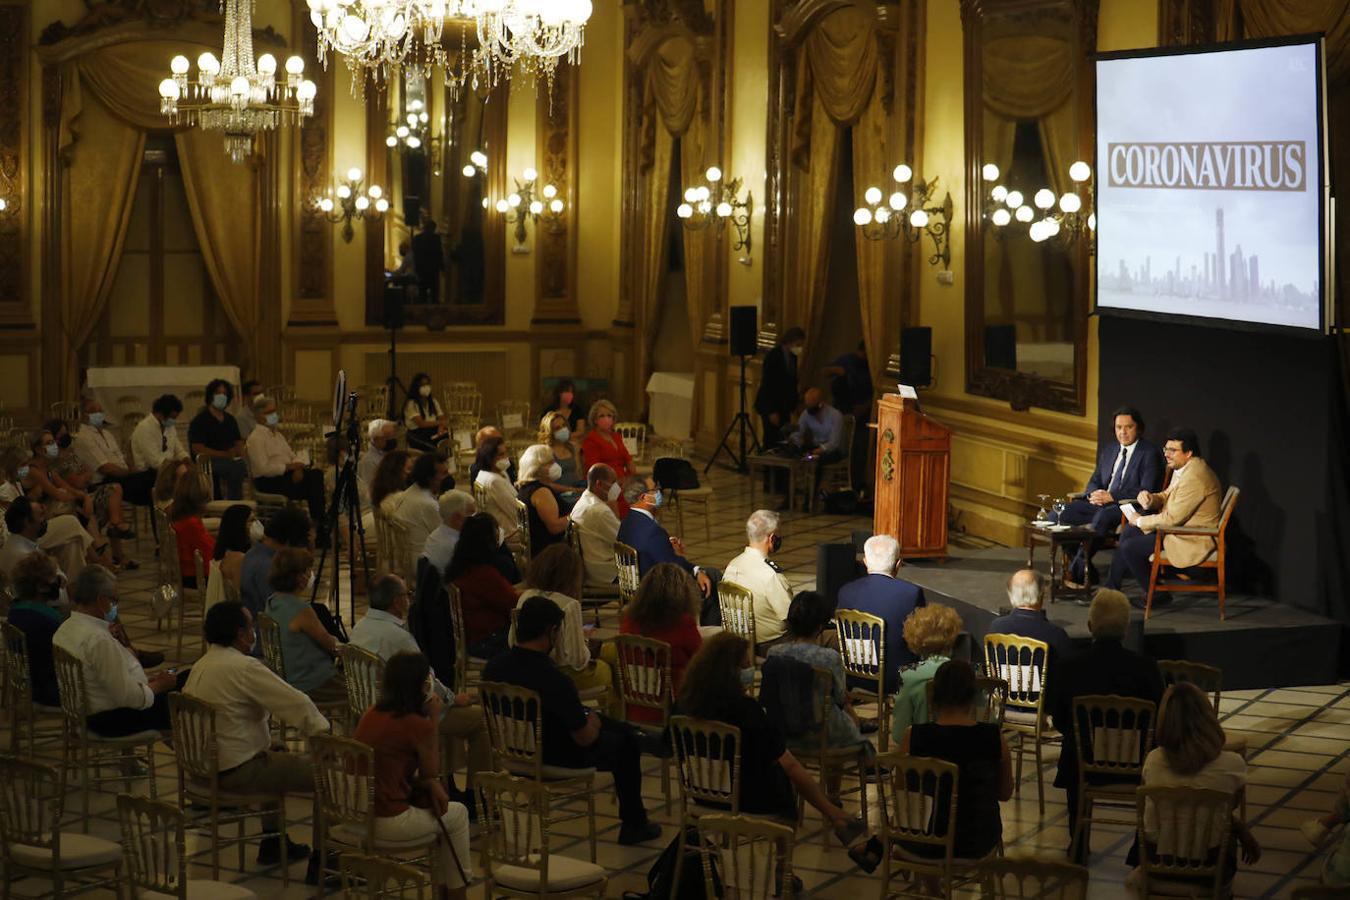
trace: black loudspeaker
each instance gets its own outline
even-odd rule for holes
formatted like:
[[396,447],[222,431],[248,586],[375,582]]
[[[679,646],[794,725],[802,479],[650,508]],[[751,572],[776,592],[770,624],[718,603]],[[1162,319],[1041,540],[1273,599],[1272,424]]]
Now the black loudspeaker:
[[757,352],[757,307],[748,305],[730,306],[730,351],[733,356],[755,356]]
[[817,567],[816,590],[824,595],[831,610],[836,609],[839,590],[843,585],[867,573],[864,567],[857,562],[855,544],[851,543],[826,543],[817,546]]
[[402,329],[405,324],[405,309],[406,289],[403,284],[387,282],[384,289],[383,298],[383,327],[392,330]]
[[1016,333],[1014,325],[991,325],[984,328],[985,366],[1016,371],[1017,366],[1016,345]]
[[932,327],[908,327],[902,329],[900,344],[900,383],[917,387],[931,386],[932,382],[931,360],[932,352]]

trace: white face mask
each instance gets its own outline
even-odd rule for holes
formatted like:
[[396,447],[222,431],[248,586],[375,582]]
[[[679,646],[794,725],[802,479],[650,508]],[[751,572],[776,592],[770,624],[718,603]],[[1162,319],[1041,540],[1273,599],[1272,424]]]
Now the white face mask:
[[317,581],[317,573],[312,571],[310,573],[304,589],[302,593],[305,594],[310,594],[313,590]]
[[553,438],[559,442],[567,442],[570,438],[570,429],[565,427],[557,430],[553,431]]
[[612,503],[617,501],[621,495],[621,489],[618,482],[611,484],[607,493],[607,500]]
[[549,479],[556,482],[562,475],[562,467],[556,462],[549,467]]
[[511,463],[510,458],[504,458],[496,460],[495,465],[497,470],[504,473],[509,470]]
[[505,543],[506,534],[503,528],[499,524],[497,527],[497,545],[499,546]]
[[420,396],[425,398],[430,396],[432,391],[431,386],[427,384],[423,384],[419,389]]
[[255,543],[261,542],[264,538],[264,527],[262,523],[255,519],[249,523],[248,531],[250,539]]

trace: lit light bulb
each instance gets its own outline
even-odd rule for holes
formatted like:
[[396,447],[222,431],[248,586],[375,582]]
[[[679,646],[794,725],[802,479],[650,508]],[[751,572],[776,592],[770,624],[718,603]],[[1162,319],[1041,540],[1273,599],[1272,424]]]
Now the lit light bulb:
[[1047,188],[1042,188],[1035,193],[1033,200],[1036,207],[1043,210],[1047,210],[1055,205],[1056,198],[1053,192]]
[[355,206],[358,211],[365,211],[370,205],[370,200],[365,196],[356,197]]
[[1074,162],[1069,169],[1069,174],[1071,179],[1076,182],[1081,182],[1086,181],[1091,178],[1092,172],[1091,167],[1085,162],[1080,160]]
[[1044,228],[1045,223],[1043,219],[1032,223],[1028,230],[1028,235],[1033,242],[1040,243],[1047,239],[1047,235]]
[[996,181],[999,177],[1000,171],[997,165],[992,163],[985,163],[982,168],[982,176],[985,181]]
[[543,201],[535,200],[529,204],[529,210],[531,214],[537,216],[543,213],[544,207]]
[[1059,234],[1061,227],[1059,221],[1055,219],[1044,219],[1044,230],[1048,237],[1053,237]]
[[864,196],[865,201],[870,205],[875,206],[881,202],[883,196],[881,190],[877,187],[871,186],[866,189]]
[[711,190],[706,186],[700,186],[698,189],[698,198],[701,203],[707,203],[711,196]]
[[503,199],[497,201],[496,208],[499,213],[506,213],[510,207],[508,201]]
[[1007,188],[1001,184],[995,186],[991,192],[991,198],[996,202],[1004,202],[1008,196],[1009,192]]
[[180,89],[176,81],[172,78],[166,78],[159,83],[159,93],[161,97],[167,100],[177,100],[180,95]]
[[376,211],[382,214],[389,209],[389,201],[385,198],[381,197],[376,200],[375,205]]
[[320,202],[320,207],[323,212],[331,212],[334,207],[333,199],[325,197]]
[[722,218],[726,218],[732,215],[733,209],[730,203],[724,201],[724,202],[717,204],[716,211],[717,215]]
[[477,171],[474,166],[470,164],[467,164],[463,167],[462,172],[465,177],[473,177]]
[[555,198],[550,202],[549,207],[552,213],[557,214],[561,213],[564,208],[564,203],[560,198]]
[[871,211],[866,208],[857,208],[852,218],[857,226],[865,226],[871,223],[873,219]]
[[417,115],[411,112],[407,117],[407,121],[409,125],[414,127],[418,124],[419,120]]
[[1097,221],[1094,212],[1088,216],[1088,226],[1089,230],[1094,231],[1096,227]]
[[398,144],[398,139],[396,135],[389,135],[386,139],[385,143],[387,147],[391,148],[395,148]]
[[542,193],[545,199],[549,199],[550,200],[557,196],[559,190],[552,184],[548,184],[543,189]]
[[1016,208],[1015,215],[1016,220],[1023,223],[1030,222],[1034,217],[1034,212],[1030,206],[1023,205]]
[[410,132],[409,128],[401,124],[395,131],[396,136],[400,139],[405,139],[409,136]]
[[1073,193],[1064,193],[1059,200],[1059,205],[1061,210],[1066,213],[1077,213],[1081,208],[1082,202],[1078,195]]
[[235,97],[246,97],[250,92],[251,86],[248,80],[245,76],[240,75],[235,77],[231,80],[230,89],[231,95]]
[[274,76],[277,70],[277,60],[271,53],[265,53],[257,59],[257,69],[260,74],[268,76]]
[[343,200],[350,198],[352,193],[350,187],[346,183],[338,186],[336,192],[338,197]]
[[536,169],[532,167],[527,167],[522,174],[524,182],[535,182],[538,178],[538,173]]
[[188,73],[190,67],[190,63],[186,56],[178,55],[171,60],[171,72],[176,75],[184,75]]
[[421,145],[421,139],[411,134],[406,140],[406,144],[411,149],[418,149]]
[[698,192],[696,188],[691,187],[691,188],[686,189],[683,196],[685,201],[691,204],[698,201]]
[[1009,224],[1012,217],[1010,212],[1006,208],[1001,208],[994,211],[991,218],[992,223],[996,226],[1002,227]]
[[877,209],[874,214],[874,219],[877,223],[884,224],[888,222],[891,216],[891,210],[884,206]]
[[373,184],[368,189],[369,196],[373,199],[379,199],[383,194],[382,188],[378,184]]
[[297,98],[302,101],[308,102],[314,100],[317,94],[317,85],[312,81],[307,79],[302,81],[296,90]]
[[1019,191],[1013,190],[1008,192],[1005,199],[1006,204],[1009,208],[1016,209],[1022,206],[1024,202],[1023,194]]
[[893,179],[898,183],[904,184],[909,182],[913,176],[913,170],[907,164],[901,163],[894,168],[893,173]]
[[709,168],[708,168],[705,174],[709,183],[718,183],[722,178],[723,174],[719,167],[714,166]]
[[304,59],[294,54],[287,59],[285,67],[288,74],[293,75],[298,75],[303,74],[305,67]]
[[692,217],[693,213],[692,206],[688,203],[681,203],[677,209],[677,216],[682,219],[688,219]]
[[473,151],[470,155],[470,161],[479,168],[486,169],[488,161],[486,155],[480,151]]
[[218,74],[220,70],[220,64],[216,57],[210,52],[205,52],[198,57],[197,64],[200,71],[210,76]]
[[893,192],[889,198],[889,205],[893,210],[900,211],[907,205],[907,198],[905,194],[901,192]]
[[507,197],[506,201],[509,207],[513,209],[518,208],[522,202],[522,197],[517,193],[513,192]]
[[352,182],[357,182],[361,181],[363,173],[359,167],[353,167],[348,170],[347,175],[348,180]]
[[912,226],[916,228],[923,228],[927,226],[929,221],[929,217],[927,212],[921,209],[916,209],[911,213],[909,221]]

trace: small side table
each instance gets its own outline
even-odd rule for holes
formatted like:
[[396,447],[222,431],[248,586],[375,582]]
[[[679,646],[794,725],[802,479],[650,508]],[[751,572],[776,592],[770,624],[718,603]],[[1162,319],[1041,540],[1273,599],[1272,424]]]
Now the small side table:
[[797,476],[801,463],[800,458],[772,453],[748,454],[747,461],[750,472],[750,499],[752,509],[756,508],[755,499],[756,487],[764,469],[779,469],[786,470],[788,482],[788,503],[789,509],[795,501]]
[[1089,599],[1094,591],[1090,586],[1079,589],[1069,588],[1062,584],[1064,573],[1060,564],[1061,550],[1064,545],[1082,543],[1094,537],[1092,529],[1086,526],[1075,526],[1065,529],[1052,529],[1048,527],[1041,527],[1028,523],[1025,527],[1026,543],[1028,552],[1027,567],[1034,569],[1035,548],[1040,544],[1049,547],[1049,601],[1053,603],[1060,599]]

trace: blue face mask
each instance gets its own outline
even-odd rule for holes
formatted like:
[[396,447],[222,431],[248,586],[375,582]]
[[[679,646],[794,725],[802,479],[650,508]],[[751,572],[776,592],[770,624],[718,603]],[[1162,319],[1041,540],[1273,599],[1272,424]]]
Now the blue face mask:
[[61,449],[54,443],[45,446],[44,451],[47,457],[54,459],[58,457]]
[[118,604],[115,599],[111,604],[108,610],[104,615],[105,621],[111,624],[116,622],[118,617]]
[[176,419],[168,418],[162,421],[162,425],[163,429],[167,431],[172,429],[176,427]]
[[567,442],[570,438],[570,429],[564,427],[553,432],[553,436],[556,441],[563,442]]
[[748,667],[740,669],[740,678],[742,685],[749,687],[753,683],[755,672],[754,667]]
[[662,507],[664,503],[664,499],[662,491],[659,489],[650,494],[653,506],[658,509]]
[[279,423],[280,419],[279,413],[274,412],[266,415],[265,421],[268,426],[275,426]]
[[91,412],[88,417],[90,424],[97,428],[102,427],[105,421],[105,414],[102,412]]
[[16,477],[18,481],[23,481],[28,477],[29,471],[29,466],[21,466],[17,468]]
[[212,397],[212,405],[218,410],[223,410],[228,406],[229,400],[228,396],[223,393],[218,393]]

